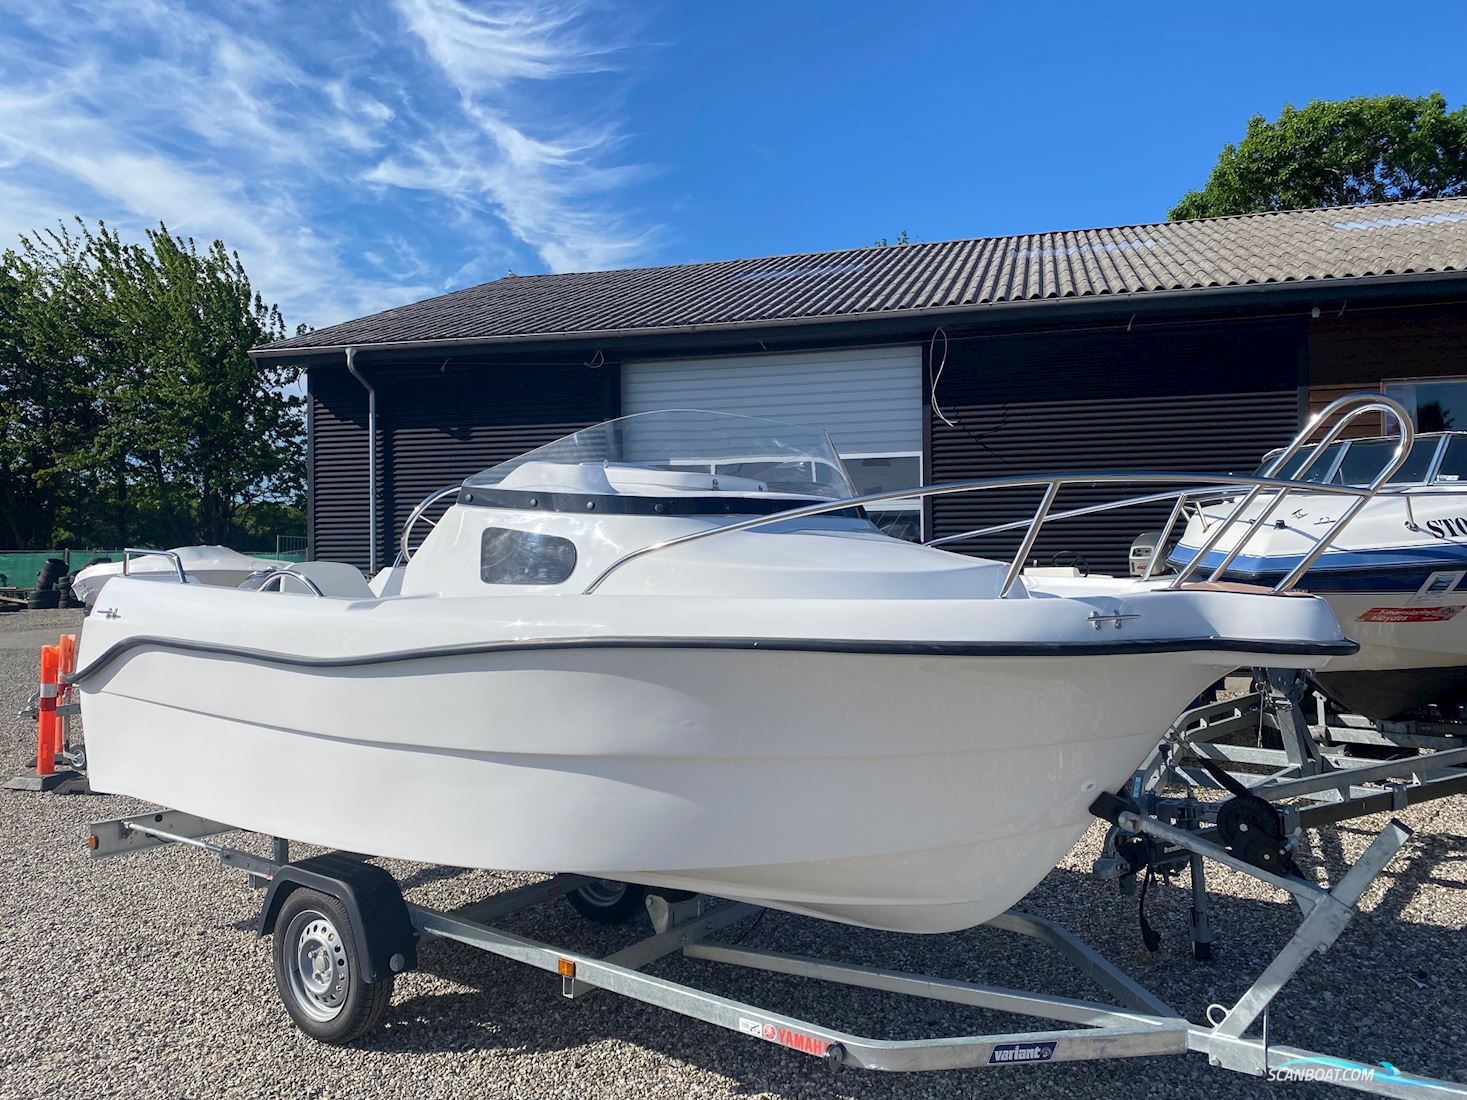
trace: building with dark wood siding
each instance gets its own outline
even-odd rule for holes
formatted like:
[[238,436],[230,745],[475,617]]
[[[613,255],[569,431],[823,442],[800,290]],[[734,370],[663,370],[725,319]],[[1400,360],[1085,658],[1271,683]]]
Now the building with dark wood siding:
[[[1307,411],[1346,391],[1384,388],[1418,410],[1425,427],[1467,427],[1467,199],[1448,199],[618,271],[506,278],[255,349],[255,356],[286,357],[306,368],[309,394],[309,532],[311,556],[378,566],[389,563],[406,513],[432,491],[579,427],[628,412],[691,406],[769,416],[827,428],[863,492],[933,481],[1070,469],[1162,468],[1218,472],[1246,470],[1296,431]],[[896,532],[930,538],[1017,517],[1033,500],[979,494],[891,509],[875,518]],[[1165,516],[1113,513],[1047,527],[1038,556],[1075,551],[1095,569],[1122,571],[1131,537]],[[1003,555],[1014,543],[1001,537],[960,547],[970,552]],[[1058,507],[1086,503],[1077,487]]]

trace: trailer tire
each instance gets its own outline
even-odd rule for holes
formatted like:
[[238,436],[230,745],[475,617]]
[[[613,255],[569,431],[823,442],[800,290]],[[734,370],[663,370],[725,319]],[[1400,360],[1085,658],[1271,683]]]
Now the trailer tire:
[[294,889],[280,907],[272,939],[272,957],[278,994],[295,1024],[310,1037],[331,1045],[346,1045],[379,1025],[390,1002],[394,984],[393,974],[375,982],[367,981],[365,961],[360,956],[348,909],[338,898],[305,887]]
[[632,919],[643,910],[647,891],[645,887],[606,879],[596,879],[566,895],[567,900],[580,914],[593,922],[608,925],[621,925]]

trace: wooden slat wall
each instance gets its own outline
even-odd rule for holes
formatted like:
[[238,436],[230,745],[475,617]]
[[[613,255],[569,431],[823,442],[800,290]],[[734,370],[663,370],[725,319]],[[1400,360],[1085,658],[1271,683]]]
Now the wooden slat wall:
[[1327,311],[1309,325],[1310,386],[1348,386],[1355,389],[1379,389],[1382,379],[1453,376],[1467,376],[1467,305],[1427,306],[1386,309],[1346,310],[1343,314]]
[[[1340,396],[1359,391],[1380,391],[1385,380],[1442,377],[1467,377],[1467,304],[1325,312],[1309,326],[1310,415]],[[1378,434],[1384,426],[1378,417],[1359,419],[1344,432],[1348,438]]]

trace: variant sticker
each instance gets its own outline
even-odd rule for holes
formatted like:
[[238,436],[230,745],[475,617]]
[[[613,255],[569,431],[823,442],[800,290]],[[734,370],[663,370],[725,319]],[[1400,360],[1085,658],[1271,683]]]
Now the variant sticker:
[[1462,610],[1462,606],[1440,606],[1436,607],[1411,607],[1403,608],[1381,607],[1368,609],[1356,618],[1358,622],[1403,623],[1436,622],[1450,620]]
[[1011,1043],[995,1045],[990,1055],[989,1064],[1011,1064],[1047,1062],[1052,1059],[1057,1044],[1056,1040],[1030,1043]]

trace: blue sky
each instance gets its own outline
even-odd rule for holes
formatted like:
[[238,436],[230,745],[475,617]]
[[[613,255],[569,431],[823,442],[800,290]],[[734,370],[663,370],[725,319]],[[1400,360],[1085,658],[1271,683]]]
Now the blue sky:
[[1467,101],[1467,3],[1186,5],[785,2],[694,3],[557,0],[369,0],[332,6],[300,0],[249,0],[191,5],[165,0],[0,0],[0,246],[59,217],[104,218],[133,235],[157,221],[200,239],[221,238],[240,252],[259,290],[284,308],[288,321],[322,325],[505,274],[678,262],[859,246],[906,229],[918,241],[1160,220],[1184,190],[1201,184],[1223,143],[1239,138],[1251,113],[1276,114],[1283,103],[1361,94],[1443,92],[1454,107]]

